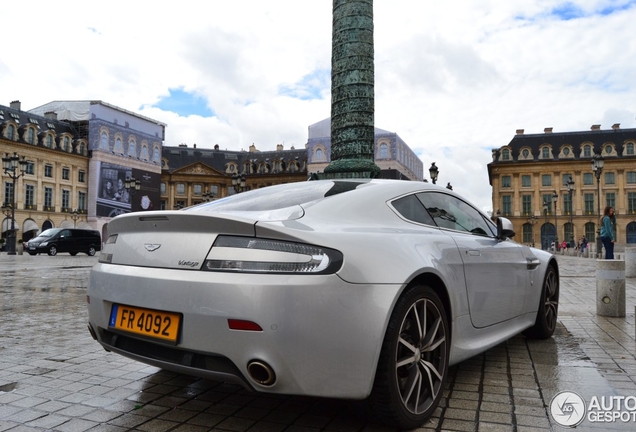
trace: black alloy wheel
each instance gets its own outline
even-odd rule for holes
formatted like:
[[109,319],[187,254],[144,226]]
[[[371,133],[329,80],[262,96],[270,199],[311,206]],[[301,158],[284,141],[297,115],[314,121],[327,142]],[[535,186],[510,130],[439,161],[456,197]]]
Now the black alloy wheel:
[[536,339],[546,339],[552,336],[556,328],[558,315],[559,290],[559,280],[557,272],[554,265],[550,264],[547,269],[542,288],[541,296],[536,319],[534,325],[523,332],[526,337]]
[[434,290],[427,286],[420,285],[409,288],[399,300],[391,317],[383,344],[373,389],[370,400],[373,409],[384,423],[404,429],[411,429],[421,426],[432,414],[441,399],[448,372],[450,341],[450,334],[447,315],[441,300]]

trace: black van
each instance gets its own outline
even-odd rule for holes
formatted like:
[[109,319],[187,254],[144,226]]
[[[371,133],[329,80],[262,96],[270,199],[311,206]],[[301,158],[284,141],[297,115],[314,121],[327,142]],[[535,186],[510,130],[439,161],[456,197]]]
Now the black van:
[[74,256],[79,252],[83,252],[90,256],[94,256],[96,252],[101,250],[101,236],[99,231],[82,229],[56,228],[52,228],[44,231],[36,237],[28,241],[25,245],[25,251],[32,255],[46,252],[49,255],[53,256],[60,252],[68,252]]

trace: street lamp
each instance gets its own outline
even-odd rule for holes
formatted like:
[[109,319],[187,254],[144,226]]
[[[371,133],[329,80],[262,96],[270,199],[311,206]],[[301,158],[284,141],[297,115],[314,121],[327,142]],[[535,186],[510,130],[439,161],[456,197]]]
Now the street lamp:
[[77,209],[73,209],[73,210],[70,214],[70,216],[74,223],[74,228],[76,228],[76,221],[80,218],[80,214],[79,216]]
[[236,193],[239,193],[245,190],[246,184],[246,180],[244,176],[237,173],[235,173],[232,177],[232,185]]
[[[548,243],[547,232],[548,214],[549,204],[548,202],[544,200],[543,205],[543,211],[545,219],[545,223],[543,228],[542,229],[542,247],[545,246],[545,250],[548,250],[550,245]],[[544,233],[545,235],[545,244],[543,243],[544,237]]]
[[552,195],[552,201],[554,206],[555,222],[555,250],[559,251],[558,250],[559,248],[558,237],[558,230],[557,213],[557,209],[558,195],[555,190]]
[[[592,169],[594,173],[597,180],[598,193],[597,208],[597,212],[600,221],[601,213],[600,205],[601,197],[601,184],[600,180],[603,169],[604,163],[604,159],[600,153],[595,153],[592,159]],[[600,237],[600,224],[597,224],[596,239],[597,252],[597,257],[602,249],[602,243]]]
[[438,178],[439,170],[437,166],[436,167],[435,163],[434,161],[429,169],[429,173],[433,184],[436,184],[437,178]]
[[533,216],[527,218],[527,223],[531,225],[531,237],[532,247],[536,246],[535,245],[534,236],[534,226],[538,223],[538,219],[537,216]]
[[569,176],[569,180],[566,182],[567,190],[568,190],[570,209],[569,208],[570,216],[570,224],[571,234],[572,238],[574,236],[573,219],[573,202],[572,198],[574,189],[574,182],[571,176]]
[[141,185],[141,181],[132,177],[127,177],[124,183],[124,185],[128,192],[131,196],[135,194],[136,192],[140,190]]
[[202,196],[205,202],[208,202],[213,200],[215,196],[215,193],[211,191],[209,191],[204,193],[203,192]]
[[16,180],[25,174],[28,165],[28,161],[24,157],[20,158],[15,151],[12,156],[6,153],[6,157],[2,158],[4,173],[8,175],[12,180],[12,194],[10,204],[6,199],[5,195],[5,205],[11,205],[11,215],[8,240],[7,249],[9,255],[16,255],[15,220],[15,207],[16,185]]

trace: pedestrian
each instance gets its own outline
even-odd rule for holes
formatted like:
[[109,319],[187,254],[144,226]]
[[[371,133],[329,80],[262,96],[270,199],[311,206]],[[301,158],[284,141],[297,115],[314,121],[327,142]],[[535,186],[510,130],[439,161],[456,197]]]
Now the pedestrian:
[[615,236],[613,230],[612,225],[614,214],[614,208],[610,206],[606,206],[604,210],[603,216],[601,220],[600,238],[605,248],[605,259],[614,259],[614,250]]

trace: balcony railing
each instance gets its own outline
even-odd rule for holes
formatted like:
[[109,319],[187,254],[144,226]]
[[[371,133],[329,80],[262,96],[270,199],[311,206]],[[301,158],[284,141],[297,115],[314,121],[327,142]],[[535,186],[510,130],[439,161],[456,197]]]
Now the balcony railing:
[[24,210],[37,210],[37,205],[33,204],[24,204]]
[[45,206],[47,205],[43,206],[43,211],[48,212],[54,212],[56,211],[54,206]]

